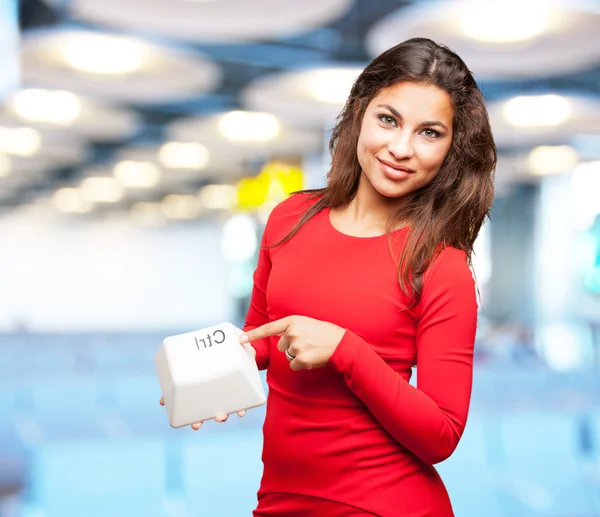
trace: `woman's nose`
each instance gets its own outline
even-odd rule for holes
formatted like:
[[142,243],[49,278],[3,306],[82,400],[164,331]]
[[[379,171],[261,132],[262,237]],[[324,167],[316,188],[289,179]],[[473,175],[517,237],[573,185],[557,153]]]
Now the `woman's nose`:
[[410,134],[404,133],[400,133],[389,142],[388,149],[391,154],[398,160],[405,158],[409,158],[413,156],[414,152],[412,139]]

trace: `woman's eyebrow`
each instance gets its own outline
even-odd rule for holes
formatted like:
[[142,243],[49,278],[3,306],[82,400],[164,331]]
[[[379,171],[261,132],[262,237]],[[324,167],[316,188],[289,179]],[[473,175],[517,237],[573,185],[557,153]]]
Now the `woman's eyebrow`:
[[[447,126],[440,121],[425,121],[420,124],[421,127],[426,126],[439,126],[446,130],[448,130]],[[389,105],[385,104],[381,104],[376,107],[380,107],[388,109],[390,112],[400,120],[402,120],[402,116],[396,109]]]

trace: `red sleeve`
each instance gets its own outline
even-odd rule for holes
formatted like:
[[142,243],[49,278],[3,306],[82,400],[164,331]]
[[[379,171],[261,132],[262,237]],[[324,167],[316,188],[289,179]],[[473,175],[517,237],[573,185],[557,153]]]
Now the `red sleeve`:
[[[269,322],[266,295],[267,284],[271,268],[270,250],[266,246],[269,241],[269,220],[262,235],[261,246],[258,256],[257,267],[253,276],[254,281],[250,304],[246,318],[245,324],[242,330],[247,331],[251,330]],[[251,345],[256,349],[256,359],[257,365],[260,370],[267,369],[269,362],[269,338],[263,338],[252,342]]]
[[430,464],[438,463],[448,458],[456,448],[466,424],[472,387],[473,354],[477,321],[477,301],[474,280],[464,252],[447,247],[433,263],[425,277],[422,297],[418,307],[420,316],[416,336],[417,358],[417,388],[413,387],[396,372],[360,337],[348,329],[330,359],[331,366],[343,375],[348,386],[365,404],[380,423],[398,442]]

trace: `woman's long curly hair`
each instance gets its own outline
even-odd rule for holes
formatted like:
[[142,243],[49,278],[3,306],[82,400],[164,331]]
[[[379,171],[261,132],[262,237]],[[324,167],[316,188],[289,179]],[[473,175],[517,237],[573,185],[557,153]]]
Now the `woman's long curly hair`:
[[407,222],[409,231],[398,261],[398,278],[401,289],[410,299],[409,307],[414,307],[420,300],[423,287],[423,275],[434,258],[445,247],[450,246],[465,251],[470,266],[474,242],[485,219],[489,215],[494,193],[494,174],[497,157],[495,145],[483,97],[470,71],[460,57],[446,47],[426,38],[412,38],[386,51],[372,61],[354,82],[351,92],[333,130],[329,144],[332,160],[325,188],[299,191],[313,194],[310,199],[321,198],[307,209],[287,235],[270,246],[277,246],[287,241],[312,217],[327,207],[333,208],[347,205],[356,195],[362,170],[357,157],[357,147],[363,116],[368,105],[381,89],[406,81],[439,87],[450,95],[454,105],[453,134],[452,144],[439,171],[430,183],[415,191],[408,202],[403,204],[390,217],[385,228],[393,257],[390,231]]

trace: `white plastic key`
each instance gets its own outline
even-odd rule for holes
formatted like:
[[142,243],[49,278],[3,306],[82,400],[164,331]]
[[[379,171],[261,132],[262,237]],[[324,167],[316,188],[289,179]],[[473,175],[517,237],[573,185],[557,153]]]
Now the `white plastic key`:
[[219,414],[228,414],[260,406],[266,402],[266,394],[249,344],[242,346],[238,340],[243,331],[229,322],[194,331],[165,338],[155,356],[155,364],[170,425],[176,428],[213,418]]

